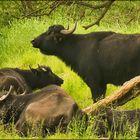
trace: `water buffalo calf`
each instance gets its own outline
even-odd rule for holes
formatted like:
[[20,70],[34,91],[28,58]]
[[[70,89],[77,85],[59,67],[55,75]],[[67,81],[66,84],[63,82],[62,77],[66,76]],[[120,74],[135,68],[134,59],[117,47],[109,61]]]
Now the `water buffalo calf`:
[[31,127],[37,124],[42,124],[42,129],[43,135],[49,132],[49,133],[53,133],[55,132],[57,127],[61,128],[62,131],[66,130],[66,127],[75,115],[78,114],[81,116],[83,113],[79,108],[75,101],[60,87],[55,85],[51,85],[46,87],[35,93],[28,94],[24,95],[14,95],[9,92],[8,94],[4,95],[0,98],[0,117],[2,120],[4,124],[10,123],[14,120],[15,125],[16,123],[16,129],[20,132],[22,132],[22,134],[27,135],[27,132],[29,132]]
[[50,84],[54,84],[61,85],[63,82],[63,80],[53,73],[49,67],[43,66],[39,66],[38,64],[38,68],[34,69],[30,67],[30,70],[24,70],[16,68],[6,68],[0,69],[0,87],[1,91],[3,89],[8,90],[10,88],[10,84],[11,86],[12,84],[17,92],[15,92],[20,94],[24,92],[25,93],[29,93],[33,90],[40,88],[42,88]]

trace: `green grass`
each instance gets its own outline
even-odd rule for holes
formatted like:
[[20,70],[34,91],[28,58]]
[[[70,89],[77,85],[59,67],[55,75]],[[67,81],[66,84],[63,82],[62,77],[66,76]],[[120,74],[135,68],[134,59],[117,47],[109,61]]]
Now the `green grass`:
[[[76,74],[60,60],[54,56],[48,56],[41,54],[38,50],[33,48],[30,42],[33,38],[46,31],[49,26],[56,23],[63,24],[66,28],[67,24],[67,23],[65,19],[64,20],[60,19],[63,17],[59,18],[53,19],[48,19],[48,18],[40,20],[34,19],[27,20],[27,19],[20,21],[14,21],[11,25],[10,27],[5,27],[1,29],[2,37],[1,35],[0,42],[0,66],[1,68],[6,67],[17,67],[25,69],[26,67],[27,69],[30,64],[32,67],[37,67],[37,64],[50,66],[53,71],[57,74],[64,79],[65,83],[62,86],[75,100],[81,108],[84,108],[92,104],[90,89],[87,86],[80,78],[77,74]],[[102,22],[100,26],[95,26],[87,31],[82,28],[82,25],[87,24],[87,20],[85,23],[79,22],[77,28],[76,33],[86,33],[94,31],[113,31],[123,33],[138,33],[140,30],[140,24],[137,22],[128,26],[122,23],[114,22],[115,23]],[[82,137],[80,137],[76,132],[78,131],[74,131],[69,133],[64,134],[60,134],[59,132],[54,135],[53,135],[48,138],[64,138],[97,138],[97,136],[91,133],[91,130],[90,125],[87,131],[86,131]],[[130,109],[139,108],[140,106],[140,98],[137,98],[118,108],[121,109]],[[0,138],[18,138],[20,137],[11,133],[6,133],[5,135],[5,132],[1,131]],[[119,88],[112,85],[108,85],[107,88],[107,96],[111,94],[114,91]],[[130,136],[126,136],[125,138],[130,138]],[[106,17],[105,22],[108,18],[110,17]],[[73,25],[71,21],[71,26]],[[121,135],[120,138],[122,138]]]

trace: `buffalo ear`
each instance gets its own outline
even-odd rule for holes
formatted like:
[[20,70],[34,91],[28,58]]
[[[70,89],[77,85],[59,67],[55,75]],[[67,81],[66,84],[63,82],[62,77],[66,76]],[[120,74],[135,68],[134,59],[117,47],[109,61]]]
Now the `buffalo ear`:
[[31,68],[30,64],[29,67],[32,73],[36,75],[38,75],[38,70]]

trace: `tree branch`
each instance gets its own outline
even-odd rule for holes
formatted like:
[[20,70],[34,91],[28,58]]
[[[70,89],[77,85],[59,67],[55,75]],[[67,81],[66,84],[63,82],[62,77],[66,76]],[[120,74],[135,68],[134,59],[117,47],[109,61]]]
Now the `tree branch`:
[[[38,14],[37,13],[41,11],[46,9],[48,6],[46,6],[42,8],[40,8],[28,14],[21,17],[21,19],[32,16],[38,17],[36,16],[42,16],[46,15],[49,16],[57,7],[61,5],[63,1],[54,1],[50,7],[51,9],[48,13]],[[46,2],[46,4],[47,4],[47,3]]]
[[[23,15],[22,18],[25,18],[30,16],[34,14],[43,10],[47,8],[46,6],[42,8],[40,8],[26,15]],[[46,2],[46,4],[47,4],[47,3]]]
[[101,20],[102,18],[103,20],[103,18],[111,6],[115,0],[110,0],[112,1],[109,1],[105,4],[104,5],[105,7],[103,8],[105,8],[103,12],[99,18],[94,22],[93,23],[86,26],[83,26],[84,29],[87,29],[95,25],[99,25]]
[[121,88],[105,98],[82,110],[84,111],[84,112],[93,114],[97,112],[101,109],[105,108],[109,106],[116,107],[124,104],[136,97],[140,95],[140,76],[136,76],[138,77],[135,77],[129,81],[125,82]]
[[92,9],[98,9],[103,8],[107,6],[109,2],[107,1],[101,4],[95,5],[91,5],[91,4],[80,1],[74,3],[84,6],[85,6]]

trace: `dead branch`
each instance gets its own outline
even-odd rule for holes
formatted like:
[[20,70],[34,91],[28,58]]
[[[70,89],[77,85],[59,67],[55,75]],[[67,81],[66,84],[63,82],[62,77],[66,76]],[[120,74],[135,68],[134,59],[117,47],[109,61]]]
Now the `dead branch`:
[[86,26],[83,26],[84,29],[87,29],[95,25],[99,25],[101,20],[102,20],[109,9],[115,0],[110,0],[112,1],[108,1],[105,5],[104,3],[104,8],[105,8],[103,12],[99,18],[98,17],[97,21],[94,22]]
[[[85,26],[82,26],[86,29],[87,29],[93,26],[94,25],[99,25],[100,22],[104,17],[107,12],[111,6],[112,4],[115,0],[107,1],[100,3],[102,4],[93,5],[88,3],[84,1],[71,1],[65,0],[67,1],[59,0],[60,1],[54,0],[53,3],[52,1],[50,6],[48,6],[48,2],[45,3],[43,7],[41,7],[38,9],[34,10],[31,8],[29,7],[33,7],[32,6],[31,2],[30,2],[23,0],[23,1],[21,0],[22,5],[24,14],[20,17],[16,17],[12,16],[15,18],[20,19],[31,17],[46,16],[44,15],[48,16],[52,14],[51,13],[57,9],[60,5],[65,5],[69,6],[75,4],[77,5],[84,6],[91,9],[92,10],[102,9],[103,7],[103,12],[97,20],[93,23],[89,25]],[[45,11],[47,9],[48,12],[43,12],[41,11]]]
[[[29,13],[30,14],[23,15],[22,18],[25,18],[30,16],[43,10],[47,8],[46,6],[41,8],[40,8],[34,11]],[[46,2],[46,4],[47,4],[47,3]],[[20,19],[20,18],[19,17],[19,19]]]
[[26,0],[28,1],[24,0],[21,0],[21,2],[23,9],[24,14],[26,14],[32,11],[33,9],[32,5],[32,1]]
[[52,8],[48,13],[49,16],[54,10],[60,6],[63,2],[62,1],[58,3],[52,7]]
[[27,15],[21,18],[23,18],[31,16],[35,16],[35,17],[39,16],[43,16],[47,15],[48,16],[57,8],[63,3],[61,2],[57,1],[59,2],[55,2],[55,4],[53,3],[50,7],[51,9],[48,13],[38,14],[33,15],[33,14],[43,10],[47,8],[46,7],[44,8],[38,9],[38,10],[28,14],[29,15]]
[[111,106],[112,107],[116,107],[124,104],[136,97],[140,95],[140,76],[138,76],[134,78],[129,81],[125,82],[121,88],[113,93],[112,94],[112,95],[105,98],[82,110],[84,111],[84,112],[93,114],[94,113],[100,110],[101,109]]
[[[37,13],[46,9],[48,6],[42,7],[44,8],[40,8],[34,11],[29,13],[29,14],[22,16],[22,19],[28,17],[33,16],[37,17],[38,16],[43,16],[47,15],[48,16],[57,8],[64,2],[62,1],[54,1],[50,7],[51,8],[49,12],[48,13],[38,14]],[[45,4],[47,5],[47,3]]]
[[91,4],[80,1],[78,1],[74,3],[77,4],[90,8],[96,10],[94,9],[98,9],[103,8],[107,6],[109,2],[107,1],[101,4],[95,5],[91,5]]

